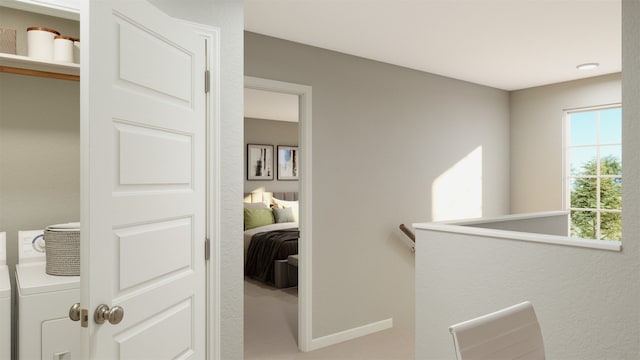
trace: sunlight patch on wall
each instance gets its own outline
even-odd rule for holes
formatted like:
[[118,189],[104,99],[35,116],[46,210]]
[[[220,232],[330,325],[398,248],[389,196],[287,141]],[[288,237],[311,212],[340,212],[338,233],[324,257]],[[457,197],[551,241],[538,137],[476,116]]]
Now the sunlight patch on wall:
[[482,211],[483,207],[482,198],[482,146],[479,146],[441,175],[433,182],[432,189],[432,221],[440,221],[457,219],[476,218],[482,217]]

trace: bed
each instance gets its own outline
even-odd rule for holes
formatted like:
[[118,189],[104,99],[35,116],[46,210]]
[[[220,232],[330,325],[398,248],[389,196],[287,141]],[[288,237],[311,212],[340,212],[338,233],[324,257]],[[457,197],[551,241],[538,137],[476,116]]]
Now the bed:
[[291,275],[289,271],[296,271],[296,267],[288,266],[288,256],[298,254],[298,192],[255,192],[244,195],[244,223],[245,229],[244,233],[245,275],[265,283],[279,288],[297,285],[297,273]]

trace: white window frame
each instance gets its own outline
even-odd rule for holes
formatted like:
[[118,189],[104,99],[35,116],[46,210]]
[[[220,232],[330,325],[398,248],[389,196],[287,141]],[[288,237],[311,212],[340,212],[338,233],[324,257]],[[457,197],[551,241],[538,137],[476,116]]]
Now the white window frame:
[[[598,112],[597,121],[597,131],[596,144],[570,145],[569,138],[571,133],[570,128],[570,116],[577,113],[601,111],[609,109],[622,108],[621,103],[611,104],[589,107],[570,109],[564,110],[563,123],[563,204],[563,208],[571,213],[571,211],[595,211],[597,228],[595,240],[599,241],[601,224],[600,218],[602,213],[622,213],[622,210],[612,209],[600,209],[600,179],[609,178],[622,178],[622,176],[614,175],[600,175],[600,162],[596,162],[597,168],[597,176],[576,176],[571,174],[570,158],[569,153],[571,148],[590,147],[596,147],[596,153],[597,159],[600,159],[600,148],[603,146],[622,146],[622,142],[618,143],[600,143],[600,115]],[[571,180],[578,178],[591,178],[596,179],[596,208],[571,208]],[[569,228],[571,228],[571,214],[569,216]]]

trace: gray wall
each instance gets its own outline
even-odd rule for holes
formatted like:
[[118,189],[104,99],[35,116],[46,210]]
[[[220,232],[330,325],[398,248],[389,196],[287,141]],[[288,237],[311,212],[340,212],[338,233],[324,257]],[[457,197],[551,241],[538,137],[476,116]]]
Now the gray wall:
[[9,74],[0,74],[0,231],[7,231],[8,255],[8,263],[11,270],[17,261],[18,253],[17,240],[17,230],[41,230],[48,225],[79,220],[79,154],[79,82],[47,79]]
[[244,167],[244,192],[248,193],[257,190],[285,192],[293,192],[298,191],[298,181],[277,181],[277,173],[274,173],[274,180],[270,181],[248,181],[246,174],[246,144],[265,144],[274,146],[274,167],[277,167],[277,145],[283,145],[298,146],[298,123],[292,122],[258,119],[244,118],[244,154],[245,158]]
[[[479,167],[482,172],[482,214],[488,216],[508,213],[509,141],[508,94],[502,91],[251,33],[245,33],[245,75],[308,85],[313,88],[313,308],[313,339],[392,317],[396,326],[412,328],[414,323],[414,257],[399,238],[396,229],[399,224],[432,220],[432,189],[435,180],[476,149],[482,149]],[[458,203],[459,213],[464,214],[466,203]]]
[[609,75],[516,91],[510,93],[511,115],[511,213],[518,213],[557,210],[563,210],[563,110],[617,103],[621,103],[621,73]]
[[[80,219],[79,118],[79,82],[47,79],[9,74],[0,74],[0,231],[7,232],[7,258],[10,274],[13,274],[18,258],[18,230],[41,230],[48,225],[76,221]],[[15,280],[11,275],[13,294],[17,296]]]

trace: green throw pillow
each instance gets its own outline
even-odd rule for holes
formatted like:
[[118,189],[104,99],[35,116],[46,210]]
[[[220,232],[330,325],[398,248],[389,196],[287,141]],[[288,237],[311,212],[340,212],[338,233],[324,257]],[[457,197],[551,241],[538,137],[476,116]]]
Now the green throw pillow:
[[244,208],[244,226],[246,230],[261,226],[275,223],[273,214],[271,208],[261,209],[254,209]]

